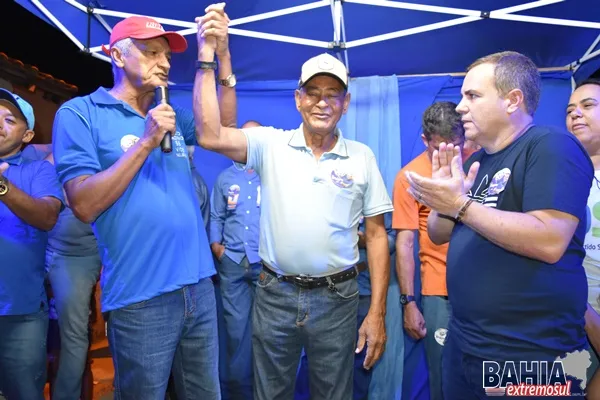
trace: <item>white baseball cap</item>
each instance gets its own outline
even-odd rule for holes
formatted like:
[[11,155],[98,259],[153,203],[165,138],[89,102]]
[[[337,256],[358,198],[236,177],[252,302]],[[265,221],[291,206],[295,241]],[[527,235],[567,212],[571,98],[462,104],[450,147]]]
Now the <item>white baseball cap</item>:
[[301,71],[301,76],[299,82],[299,87],[303,86],[311,79],[315,76],[324,74],[332,76],[340,80],[343,84],[346,90],[348,86],[348,74],[345,65],[336,58],[326,53],[324,53],[310,59],[303,64]]

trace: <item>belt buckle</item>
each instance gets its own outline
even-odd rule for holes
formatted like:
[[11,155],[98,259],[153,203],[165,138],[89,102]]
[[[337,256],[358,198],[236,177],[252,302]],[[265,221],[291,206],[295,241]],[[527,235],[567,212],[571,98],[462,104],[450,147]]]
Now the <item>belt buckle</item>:
[[300,275],[296,275],[294,278],[294,284],[302,288],[309,288],[310,284],[313,280],[313,278],[309,276],[301,274]]

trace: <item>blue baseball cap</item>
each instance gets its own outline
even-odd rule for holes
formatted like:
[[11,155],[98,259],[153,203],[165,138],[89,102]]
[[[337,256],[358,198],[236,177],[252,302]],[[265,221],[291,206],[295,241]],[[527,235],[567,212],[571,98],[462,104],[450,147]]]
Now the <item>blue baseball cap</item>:
[[33,108],[29,103],[19,96],[5,89],[0,89],[0,101],[3,100],[7,101],[14,105],[21,113],[27,122],[27,126],[29,130],[33,130],[35,125],[35,120]]

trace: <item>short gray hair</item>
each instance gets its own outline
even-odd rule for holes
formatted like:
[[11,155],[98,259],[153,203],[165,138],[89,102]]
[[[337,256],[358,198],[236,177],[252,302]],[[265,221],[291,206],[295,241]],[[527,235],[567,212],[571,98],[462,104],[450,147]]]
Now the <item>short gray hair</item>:
[[[113,48],[117,48],[124,56],[128,56],[130,54],[131,50],[134,45],[133,40],[130,38],[124,38],[114,43],[111,47],[111,49]],[[111,60],[113,77],[116,78],[116,75],[118,68],[112,60],[111,58]]]
[[475,67],[484,64],[491,64],[495,66],[494,75],[496,88],[501,96],[506,96],[511,90],[518,89],[522,91],[524,95],[525,108],[528,114],[533,115],[538,107],[541,88],[541,80],[539,72],[536,66],[531,59],[522,54],[512,51],[506,51],[489,55],[478,59],[468,67],[467,72]]

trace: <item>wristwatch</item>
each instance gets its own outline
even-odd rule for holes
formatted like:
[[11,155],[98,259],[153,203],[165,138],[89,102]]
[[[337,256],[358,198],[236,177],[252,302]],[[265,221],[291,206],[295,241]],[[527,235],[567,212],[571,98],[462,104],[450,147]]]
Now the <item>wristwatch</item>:
[[197,60],[196,63],[196,69],[200,69],[209,70],[209,69],[216,70],[217,68],[217,62],[215,61],[210,62]]
[[218,82],[220,85],[231,88],[235,87],[235,86],[237,82],[236,77],[234,74],[230,74],[229,76],[224,79],[219,79]]
[[400,303],[403,307],[404,306],[411,302],[415,301],[415,297],[411,295],[400,294]]
[[9,180],[5,177],[1,176],[3,177],[0,177],[0,196],[3,196],[7,194],[9,190],[10,186],[9,185]]

